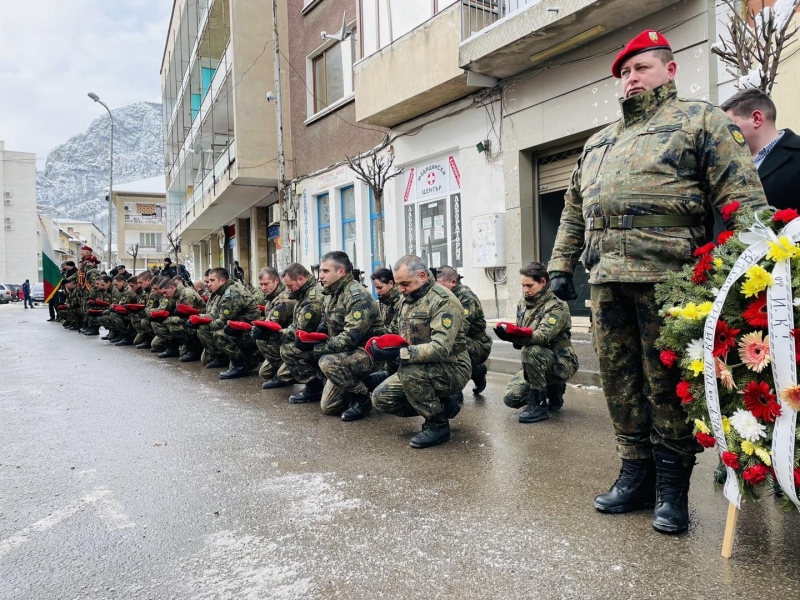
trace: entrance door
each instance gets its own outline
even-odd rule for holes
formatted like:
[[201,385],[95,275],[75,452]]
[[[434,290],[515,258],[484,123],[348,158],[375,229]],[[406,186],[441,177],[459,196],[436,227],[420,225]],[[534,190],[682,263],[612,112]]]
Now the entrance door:
[[446,198],[431,202],[419,203],[420,217],[420,255],[429,267],[438,267],[449,264],[446,210]]

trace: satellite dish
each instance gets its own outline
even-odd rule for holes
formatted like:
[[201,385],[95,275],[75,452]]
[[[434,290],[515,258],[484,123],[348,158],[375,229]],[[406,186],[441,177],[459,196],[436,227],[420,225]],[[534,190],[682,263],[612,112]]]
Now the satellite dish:
[[346,27],[346,11],[343,15],[341,28],[338,33],[333,34],[329,34],[325,31],[321,31],[321,36],[323,40],[327,39],[331,40],[340,41],[344,41],[348,37],[352,35],[352,30]]

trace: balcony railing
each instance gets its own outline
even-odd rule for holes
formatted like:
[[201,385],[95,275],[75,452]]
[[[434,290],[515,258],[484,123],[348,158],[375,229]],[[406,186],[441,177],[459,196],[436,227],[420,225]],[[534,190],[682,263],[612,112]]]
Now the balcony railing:
[[142,224],[165,225],[167,224],[167,220],[165,216],[157,217],[159,216],[145,215],[126,215],[124,217],[124,222],[127,224]]
[[503,18],[528,6],[540,3],[543,0],[462,0],[461,4],[462,40],[465,40],[488,27]]
[[[140,244],[138,250],[138,256],[153,254],[164,254],[165,256],[171,252],[170,246],[165,244],[161,245],[146,246]],[[130,247],[130,244],[126,248]]]

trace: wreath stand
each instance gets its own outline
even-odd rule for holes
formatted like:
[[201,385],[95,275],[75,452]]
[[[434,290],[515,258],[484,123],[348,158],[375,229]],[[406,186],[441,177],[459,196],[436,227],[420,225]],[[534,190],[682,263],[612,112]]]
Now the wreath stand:
[[722,545],[721,556],[726,559],[730,559],[733,551],[734,537],[739,510],[734,503],[729,503]]

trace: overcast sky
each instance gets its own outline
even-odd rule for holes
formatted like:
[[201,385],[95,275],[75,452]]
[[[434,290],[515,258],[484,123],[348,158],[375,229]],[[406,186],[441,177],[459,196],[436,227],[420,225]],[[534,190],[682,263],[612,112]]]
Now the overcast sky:
[[86,96],[88,92],[95,92],[112,109],[141,101],[161,102],[159,71],[173,0],[0,0],[0,140],[6,141],[6,150],[37,153],[37,168],[42,169],[48,152],[74,135],[84,131],[93,119],[105,114],[105,110]]

